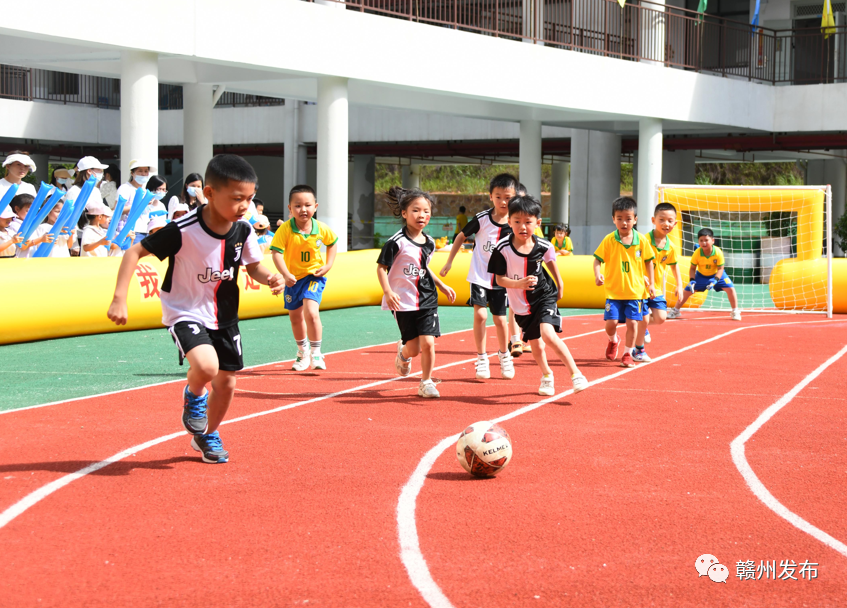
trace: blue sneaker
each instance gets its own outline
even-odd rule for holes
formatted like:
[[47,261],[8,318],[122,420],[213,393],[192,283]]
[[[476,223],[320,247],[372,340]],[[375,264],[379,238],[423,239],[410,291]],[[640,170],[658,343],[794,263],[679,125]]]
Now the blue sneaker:
[[207,407],[208,391],[201,397],[194,396],[187,385],[184,390],[184,408],[182,418],[182,423],[187,432],[193,435],[201,435],[205,433],[208,427],[208,423],[206,411]]
[[191,446],[194,450],[202,453],[202,460],[207,463],[224,463],[228,462],[228,452],[224,450],[222,444],[218,431],[208,434],[195,435],[192,439]]

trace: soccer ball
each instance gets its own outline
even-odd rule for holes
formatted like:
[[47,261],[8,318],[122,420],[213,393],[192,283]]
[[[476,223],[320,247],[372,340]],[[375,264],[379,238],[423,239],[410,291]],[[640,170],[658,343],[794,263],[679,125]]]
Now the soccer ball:
[[512,442],[507,432],[500,425],[487,421],[481,421],[468,426],[461,434],[456,446],[457,459],[465,470],[476,477],[493,477],[505,468],[512,459]]

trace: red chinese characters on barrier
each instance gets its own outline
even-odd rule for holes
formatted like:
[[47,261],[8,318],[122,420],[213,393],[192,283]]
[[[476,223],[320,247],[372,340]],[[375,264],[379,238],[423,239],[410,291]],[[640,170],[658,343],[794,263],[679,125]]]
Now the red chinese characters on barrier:
[[260,290],[261,284],[254,280],[250,275],[245,272],[245,285],[244,287],[245,291],[256,290]]
[[144,299],[148,299],[153,297],[160,298],[159,283],[159,276],[155,268],[149,264],[141,263],[136,266],[135,275],[138,281]]

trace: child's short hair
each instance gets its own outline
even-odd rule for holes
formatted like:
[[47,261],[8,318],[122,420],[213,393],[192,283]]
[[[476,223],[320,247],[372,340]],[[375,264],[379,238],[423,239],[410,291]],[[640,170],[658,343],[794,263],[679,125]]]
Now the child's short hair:
[[417,188],[406,189],[396,186],[392,186],[388,192],[388,205],[396,217],[401,217],[403,211],[405,211],[411,203],[418,198],[423,198],[430,203],[432,209],[435,204],[435,198],[429,193]]
[[569,229],[568,224],[560,223],[555,226],[554,232],[558,232],[560,231],[568,233]]
[[29,194],[23,193],[14,196],[10,204],[12,208],[13,212],[17,213],[21,209],[27,206],[32,204],[34,201],[34,197]]
[[503,173],[497,175],[491,179],[489,187],[489,193],[492,193],[495,188],[500,188],[505,189],[512,188],[517,191],[519,183],[516,177],[507,173]]
[[526,196],[527,194],[527,190],[524,184],[520,183],[518,183],[518,185],[516,189],[516,195],[519,196]]
[[218,154],[210,160],[205,173],[205,183],[213,188],[217,188],[225,186],[231,181],[257,184],[258,178],[254,168],[241,156],[229,154]]
[[459,208],[459,212],[461,213],[465,213],[466,209],[464,206],[460,206]]
[[637,203],[634,198],[627,196],[623,196],[614,200],[612,206],[612,214],[613,218],[616,212],[633,211],[637,217]]
[[698,233],[698,239],[701,237],[707,237],[714,238],[714,234],[712,230],[708,228],[702,228]]
[[538,218],[541,218],[542,208],[541,204],[531,196],[527,195],[522,196],[515,196],[509,201],[508,208],[509,216],[521,213]]
[[672,211],[676,216],[677,211],[673,204],[665,202],[659,203],[656,207],[654,211],[654,216],[663,211]]
[[306,193],[310,194],[316,199],[316,193],[314,189],[308,185],[303,184],[299,185],[295,185],[290,191],[288,197],[289,203],[295,194]]

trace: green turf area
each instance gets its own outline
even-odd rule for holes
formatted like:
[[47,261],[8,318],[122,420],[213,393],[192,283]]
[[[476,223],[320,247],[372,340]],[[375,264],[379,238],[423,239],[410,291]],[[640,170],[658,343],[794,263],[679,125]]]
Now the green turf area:
[[[136,387],[183,378],[188,368],[178,366],[177,352],[169,333],[164,329],[85,336],[0,346],[0,383],[4,388],[4,400],[0,405],[0,410],[7,410]],[[321,318],[324,329],[322,350],[326,353],[385,343],[398,339],[399,333],[392,315],[375,307],[321,311]],[[293,358],[296,352],[288,316],[241,321],[239,325],[242,332],[245,366],[254,366]],[[439,312],[442,333],[472,328],[472,309],[464,307],[440,307]],[[595,310],[562,309],[565,316],[600,312]]]

